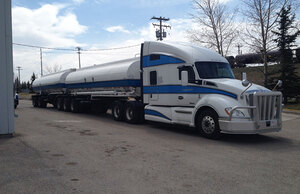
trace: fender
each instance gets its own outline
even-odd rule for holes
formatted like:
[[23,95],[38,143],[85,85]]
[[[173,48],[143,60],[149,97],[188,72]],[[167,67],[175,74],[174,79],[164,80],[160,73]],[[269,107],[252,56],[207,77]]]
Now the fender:
[[191,125],[194,126],[195,126],[195,121],[198,110],[205,106],[208,107],[212,108],[218,114],[219,118],[228,118],[228,116],[225,111],[225,108],[230,107],[232,107],[240,105],[240,104],[237,100],[230,97],[218,94],[201,94],[200,100],[199,100],[195,106],[194,110],[192,114],[192,121]]

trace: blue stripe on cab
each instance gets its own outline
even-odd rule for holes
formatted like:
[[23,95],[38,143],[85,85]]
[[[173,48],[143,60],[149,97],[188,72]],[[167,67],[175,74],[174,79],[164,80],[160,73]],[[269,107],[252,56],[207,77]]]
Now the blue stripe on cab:
[[172,85],[165,85],[163,86],[144,86],[143,90],[145,94],[158,94],[181,93],[185,93],[210,94],[219,94],[224,95],[237,99],[237,95],[236,95],[232,93],[216,89],[203,87],[195,86],[190,86]]
[[145,109],[144,112],[144,113],[149,115],[161,117],[168,120],[172,120],[171,119],[159,112],[154,110]]
[[148,55],[149,56],[144,56],[143,59],[143,67],[148,67],[161,65],[166,64],[171,64],[186,63],[182,60],[174,57],[164,55],[160,55],[160,59],[156,60],[150,60],[150,56]]

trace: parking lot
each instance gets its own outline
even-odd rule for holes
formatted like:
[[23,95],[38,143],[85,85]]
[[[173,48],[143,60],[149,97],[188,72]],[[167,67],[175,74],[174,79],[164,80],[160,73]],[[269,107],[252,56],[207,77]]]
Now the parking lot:
[[15,120],[15,136],[12,138],[0,137],[0,193],[7,193],[300,193],[300,115],[283,114],[283,128],[282,132],[259,135],[223,135],[223,139],[216,141],[203,138],[192,129],[179,126],[173,126],[153,124],[147,124],[133,125],[112,120],[109,115],[85,114],[77,114],[61,112],[49,107],[48,109],[33,108],[30,101],[20,101],[20,106],[15,110],[18,116]]

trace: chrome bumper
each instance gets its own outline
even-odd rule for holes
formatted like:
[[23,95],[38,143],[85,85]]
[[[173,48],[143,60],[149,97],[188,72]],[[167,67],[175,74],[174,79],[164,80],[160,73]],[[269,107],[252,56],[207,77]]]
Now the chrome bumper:
[[[225,133],[242,134],[254,134],[280,131],[282,127],[282,118],[281,114],[282,108],[282,94],[279,92],[271,92],[267,93],[261,92],[256,92],[247,99],[249,102],[250,106],[243,106],[245,107],[239,106],[233,107],[229,115],[229,119],[220,119],[219,123],[221,131]],[[236,109],[247,109],[250,116],[250,119],[236,119],[232,117],[232,115]]]
[[223,120],[219,120],[219,122],[220,128],[223,133],[238,134],[255,134],[271,132],[277,132],[281,130],[281,123],[277,123],[279,122],[276,120],[272,120],[264,122],[259,122],[259,123],[252,121],[235,121]]

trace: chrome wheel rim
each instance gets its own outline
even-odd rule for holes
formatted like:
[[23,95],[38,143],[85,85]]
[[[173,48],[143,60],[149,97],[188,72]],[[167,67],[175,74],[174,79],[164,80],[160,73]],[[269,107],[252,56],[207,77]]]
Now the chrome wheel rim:
[[201,127],[202,125],[202,129],[205,133],[210,134],[214,132],[215,128],[215,123],[214,119],[210,116],[205,116],[202,120]]

